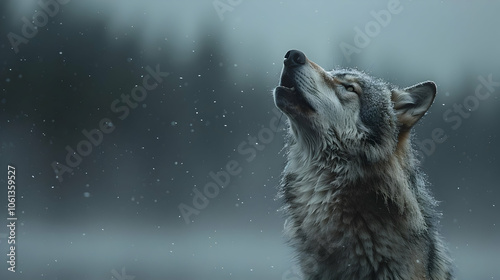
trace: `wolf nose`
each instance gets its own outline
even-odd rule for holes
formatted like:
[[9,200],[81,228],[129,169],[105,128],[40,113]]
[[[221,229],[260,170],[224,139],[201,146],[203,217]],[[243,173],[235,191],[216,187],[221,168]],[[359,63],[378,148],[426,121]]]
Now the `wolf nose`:
[[306,57],[303,52],[296,50],[290,50],[285,54],[284,61],[284,65],[287,67],[295,67],[303,65],[306,63]]

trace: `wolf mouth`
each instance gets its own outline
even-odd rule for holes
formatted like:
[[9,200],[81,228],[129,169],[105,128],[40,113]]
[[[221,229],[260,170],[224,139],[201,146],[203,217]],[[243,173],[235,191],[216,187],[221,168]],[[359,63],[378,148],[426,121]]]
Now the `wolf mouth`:
[[302,113],[306,113],[315,112],[315,110],[311,104],[306,99],[303,92],[297,87],[293,78],[289,76],[289,73],[285,72],[282,75],[281,80],[279,86],[276,87],[275,92],[276,96],[275,96],[278,107],[286,112],[290,111],[299,111]]

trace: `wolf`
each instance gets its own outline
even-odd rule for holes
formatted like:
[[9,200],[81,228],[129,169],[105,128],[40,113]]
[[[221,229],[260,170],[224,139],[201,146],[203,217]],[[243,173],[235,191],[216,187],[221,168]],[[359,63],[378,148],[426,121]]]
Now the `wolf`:
[[406,280],[439,279],[454,279],[451,259],[438,231],[440,214],[436,209],[437,203],[429,191],[425,175],[419,169],[417,155],[411,144],[411,129],[430,107],[436,95],[436,84],[430,80],[405,88],[399,88],[355,69],[345,69],[326,71],[297,50],[290,50],[286,54],[279,84],[273,91],[274,103],[288,117],[288,134],[286,143],[287,161],[281,180],[279,193],[284,203],[283,209],[286,219],[284,230],[296,252],[299,265],[305,280],[361,279],[402,279]]

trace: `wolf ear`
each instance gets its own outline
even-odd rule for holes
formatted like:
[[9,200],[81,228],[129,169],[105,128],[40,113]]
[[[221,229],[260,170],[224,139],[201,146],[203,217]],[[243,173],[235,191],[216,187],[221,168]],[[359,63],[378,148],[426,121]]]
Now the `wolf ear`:
[[392,101],[400,124],[408,129],[412,127],[427,111],[433,102],[436,94],[437,88],[435,83],[431,81],[426,81],[404,89],[402,90],[398,89],[392,90]]

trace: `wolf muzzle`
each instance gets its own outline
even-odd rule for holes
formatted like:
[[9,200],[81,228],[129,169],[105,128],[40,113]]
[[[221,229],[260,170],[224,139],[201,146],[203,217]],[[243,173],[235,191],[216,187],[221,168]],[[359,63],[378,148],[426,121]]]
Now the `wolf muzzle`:
[[300,68],[306,65],[308,61],[304,53],[297,50],[289,50],[284,57],[284,64],[279,84],[274,90],[275,104],[280,110],[289,116],[307,115],[316,111],[307,100],[297,83],[297,77],[303,75],[297,73],[301,72]]

